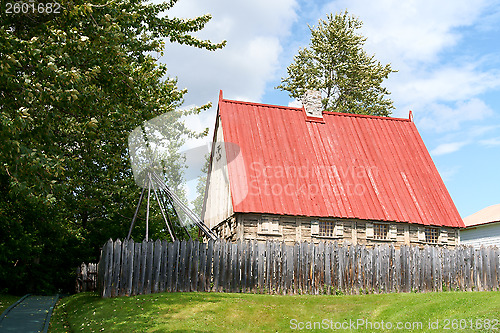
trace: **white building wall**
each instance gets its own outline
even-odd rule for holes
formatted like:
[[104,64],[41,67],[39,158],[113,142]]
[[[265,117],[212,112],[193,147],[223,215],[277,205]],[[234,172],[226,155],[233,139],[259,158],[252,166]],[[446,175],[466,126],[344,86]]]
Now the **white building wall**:
[[475,247],[486,246],[495,246],[500,247],[500,222],[495,222],[497,223],[492,223],[470,227],[460,230],[460,241],[462,245],[471,245]]
[[219,117],[217,124],[215,139],[212,155],[212,162],[208,171],[205,206],[202,213],[202,217],[205,223],[210,229],[233,214],[232,200],[231,195],[228,174],[226,151],[224,143],[224,137],[222,128]]

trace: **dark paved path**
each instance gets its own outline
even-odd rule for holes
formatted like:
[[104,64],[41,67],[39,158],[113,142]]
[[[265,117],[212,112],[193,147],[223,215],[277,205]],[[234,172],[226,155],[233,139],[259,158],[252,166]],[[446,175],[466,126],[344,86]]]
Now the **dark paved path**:
[[27,295],[6,310],[4,312],[0,317],[0,333],[9,332],[29,333],[32,332],[47,332],[49,322],[52,311],[59,297],[57,296],[43,296]]

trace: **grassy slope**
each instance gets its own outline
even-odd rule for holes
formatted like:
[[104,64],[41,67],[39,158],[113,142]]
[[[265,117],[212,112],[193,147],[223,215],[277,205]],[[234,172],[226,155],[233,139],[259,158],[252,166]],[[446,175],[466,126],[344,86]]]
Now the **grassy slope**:
[[18,296],[6,295],[0,294],[0,315],[5,310],[12,304],[16,302],[20,297]]
[[[61,300],[52,318],[50,333],[77,331],[84,332],[186,332],[284,332],[291,331],[290,320],[294,318],[302,322],[328,320],[335,322],[363,319],[373,323],[382,321],[387,322],[423,322],[423,329],[415,332],[436,332],[443,331],[444,319],[494,319],[500,319],[500,292],[473,292],[469,293],[449,292],[447,293],[323,296],[289,296],[211,293],[168,293],[109,299],[101,299],[95,294],[85,293],[72,296]],[[428,328],[428,322],[439,320],[440,330],[432,330]],[[363,328],[353,331],[374,332],[386,332],[389,330],[367,330]],[[482,330],[470,330],[466,329],[459,332],[477,332]],[[350,330],[338,330],[345,333]],[[500,323],[496,328],[500,331]]]

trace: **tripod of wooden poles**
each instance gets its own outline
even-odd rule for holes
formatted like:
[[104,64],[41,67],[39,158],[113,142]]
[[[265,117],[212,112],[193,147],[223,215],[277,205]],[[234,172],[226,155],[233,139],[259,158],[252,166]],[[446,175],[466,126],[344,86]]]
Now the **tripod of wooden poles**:
[[177,196],[154,170],[147,169],[139,201],[134,214],[128,234],[127,239],[130,239],[133,228],[137,219],[140,207],[142,203],[147,189],[146,224],[146,233],[145,240],[149,241],[149,222],[150,202],[153,194],[157,202],[167,229],[173,242],[177,239],[173,227],[173,219],[168,212],[172,212],[186,232],[189,238],[192,239],[186,227],[185,222],[182,221],[178,213],[177,208],[182,211],[188,220],[195,224],[206,237],[213,240],[218,238],[190,208]]

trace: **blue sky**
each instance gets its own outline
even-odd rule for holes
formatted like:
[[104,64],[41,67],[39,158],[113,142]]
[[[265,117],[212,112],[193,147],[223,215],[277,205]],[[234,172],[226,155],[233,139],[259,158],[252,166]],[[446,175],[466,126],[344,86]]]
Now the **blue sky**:
[[[215,53],[167,43],[165,54],[160,60],[168,65],[170,75],[179,77],[179,87],[188,89],[185,105],[201,105],[211,101],[215,107],[203,114],[189,119],[189,124],[196,129],[213,128],[219,89],[223,90],[225,98],[281,105],[288,105],[294,102],[287,93],[274,89],[280,82],[299,47],[307,46],[310,38],[308,25],[315,25],[328,14],[347,10],[365,23],[360,31],[367,39],[365,50],[383,63],[389,63],[399,72],[391,74],[385,85],[391,92],[395,107],[393,117],[408,117],[409,110],[413,111],[415,123],[462,217],[467,216],[487,206],[500,203],[500,2],[485,0],[473,1],[465,0],[418,0],[411,1],[383,0],[379,1],[357,0],[326,1],[266,0],[240,1],[218,0],[180,0],[168,15],[188,18],[207,13],[212,14],[213,19],[198,36],[216,41],[227,40],[227,47]],[[207,139],[189,142],[188,147],[200,146]],[[192,199],[194,183],[190,181],[188,190]]]

